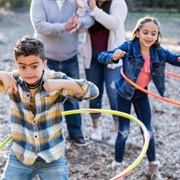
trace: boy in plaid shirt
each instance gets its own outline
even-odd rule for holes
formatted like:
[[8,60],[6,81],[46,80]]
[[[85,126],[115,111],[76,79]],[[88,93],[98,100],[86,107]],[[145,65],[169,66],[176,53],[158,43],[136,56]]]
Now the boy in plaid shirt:
[[21,179],[26,180],[32,179],[37,173],[42,179],[53,180],[59,179],[64,180],[68,179],[68,175],[66,166],[65,149],[65,144],[62,132],[61,103],[65,98],[73,98],[80,101],[84,99],[89,100],[97,97],[99,93],[97,87],[91,82],[84,80],[71,79],[61,72],[56,72],[48,69],[46,65],[47,61],[45,57],[43,42],[29,36],[25,36],[17,42],[14,47],[14,52],[18,70],[10,72],[0,71],[0,92],[4,92],[9,94],[11,106],[11,132],[13,141],[10,154],[3,175],[3,180],[17,180]]

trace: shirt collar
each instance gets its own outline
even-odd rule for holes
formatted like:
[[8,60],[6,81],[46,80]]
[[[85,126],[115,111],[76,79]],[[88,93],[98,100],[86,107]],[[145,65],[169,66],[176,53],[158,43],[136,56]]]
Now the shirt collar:
[[[156,50],[156,46],[151,46],[150,49],[150,54],[152,63],[158,63],[159,62],[159,58]],[[134,41],[133,52],[133,53],[135,57],[139,57],[142,56],[140,48],[140,44],[139,39],[137,39]]]

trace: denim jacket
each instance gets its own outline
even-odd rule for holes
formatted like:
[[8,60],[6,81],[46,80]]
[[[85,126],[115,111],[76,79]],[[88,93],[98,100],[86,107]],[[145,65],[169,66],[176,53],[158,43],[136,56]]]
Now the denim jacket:
[[[144,64],[145,60],[144,60],[140,50],[140,44],[139,39],[135,39],[137,40],[124,42],[122,45],[115,49],[111,51],[105,51],[100,53],[98,57],[98,61],[101,63],[105,64],[112,63],[118,63],[118,61],[113,61],[112,58],[113,54],[115,50],[120,49],[126,52],[125,56],[122,58],[123,62],[123,71],[126,76],[132,81],[136,83],[138,77]],[[150,67],[150,74],[153,82],[158,91],[161,96],[164,96],[165,88],[165,66],[166,62],[167,62],[175,66],[180,66],[180,62],[178,62],[178,58],[179,56],[172,53],[160,46],[151,46],[150,51],[151,60]],[[120,73],[120,77],[116,80],[115,85],[118,93],[123,97],[128,100],[131,100],[134,94],[135,88],[134,86],[129,84],[122,76]]]

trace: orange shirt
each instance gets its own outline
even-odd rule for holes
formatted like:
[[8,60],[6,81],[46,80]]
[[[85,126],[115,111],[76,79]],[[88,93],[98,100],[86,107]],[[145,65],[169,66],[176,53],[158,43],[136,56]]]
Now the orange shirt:
[[137,80],[136,84],[144,88],[148,85],[151,80],[150,71],[150,56],[145,55],[141,52],[145,61],[144,66],[142,68]]

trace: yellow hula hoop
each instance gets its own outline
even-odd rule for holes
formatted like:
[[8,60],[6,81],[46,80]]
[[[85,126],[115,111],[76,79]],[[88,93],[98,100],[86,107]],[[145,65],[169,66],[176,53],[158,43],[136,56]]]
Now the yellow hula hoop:
[[[144,124],[139,120],[131,115],[129,115],[129,114],[117,111],[102,109],[81,109],[77,110],[73,110],[67,111],[62,112],[62,116],[63,116],[82,113],[103,113],[108,114],[125,117],[126,118],[133,121],[142,129],[144,137],[144,144],[140,154],[137,158],[130,166],[120,173],[112,178],[110,179],[113,180],[117,180],[125,176],[126,175],[138,165],[141,161],[145,155],[148,148],[149,144],[150,135]],[[9,136],[0,146],[0,151],[3,147],[3,146],[13,137]]]

